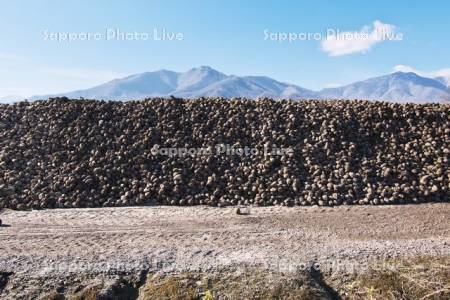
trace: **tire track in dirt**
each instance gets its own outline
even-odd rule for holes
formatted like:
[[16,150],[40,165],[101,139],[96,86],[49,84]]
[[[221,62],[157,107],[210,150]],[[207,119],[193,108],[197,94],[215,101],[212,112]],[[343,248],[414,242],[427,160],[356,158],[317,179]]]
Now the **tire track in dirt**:
[[[173,270],[217,268],[233,264],[263,265],[273,268],[290,268],[296,264],[314,261],[323,264],[355,262],[362,265],[381,257],[420,255],[450,255],[450,203],[396,206],[361,206],[325,208],[319,207],[268,207],[252,208],[250,216],[237,216],[234,208],[192,207],[150,207],[50,210],[24,212],[7,210],[1,213],[1,219],[10,226],[0,228],[0,271],[26,272],[40,276],[44,270],[48,274],[62,272],[63,268],[54,265],[87,264],[83,272],[105,272],[117,265],[126,270],[142,267],[149,260],[167,264]],[[100,264],[106,266],[95,268],[88,264]]]

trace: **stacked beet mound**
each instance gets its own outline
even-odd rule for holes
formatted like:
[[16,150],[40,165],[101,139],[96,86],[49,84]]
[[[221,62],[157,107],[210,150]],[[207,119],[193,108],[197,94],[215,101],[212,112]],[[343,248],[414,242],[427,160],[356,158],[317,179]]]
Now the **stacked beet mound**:
[[[0,105],[0,207],[13,209],[91,207],[137,205],[195,205],[202,204],[218,206],[237,205],[316,205],[417,203],[422,202],[450,202],[450,106],[435,104],[424,105],[361,101],[287,101],[204,98],[188,100],[176,99],[150,99],[143,101],[115,102],[57,99],[46,101]],[[219,146],[231,149],[250,149],[250,151],[217,151]],[[266,149],[280,149],[284,151],[267,152]]]

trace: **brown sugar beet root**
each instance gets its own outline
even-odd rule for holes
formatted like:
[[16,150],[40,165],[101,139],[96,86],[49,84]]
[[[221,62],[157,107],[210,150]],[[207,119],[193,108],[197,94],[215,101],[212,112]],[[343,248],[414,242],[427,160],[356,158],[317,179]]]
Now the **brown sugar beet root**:
[[[450,202],[449,180],[450,124],[450,106],[435,104],[399,104],[363,101],[288,101],[205,98],[188,100],[155,98],[142,101],[112,102],[58,98],[47,101],[0,105],[0,208],[22,209],[150,205],[284,205],[392,204],[397,203]],[[229,151],[216,152],[217,145],[227,145],[233,149],[253,149],[245,153]],[[179,149],[204,151],[181,155]],[[265,153],[265,148],[284,150],[274,153]],[[179,150],[174,154],[163,153],[169,148]]]

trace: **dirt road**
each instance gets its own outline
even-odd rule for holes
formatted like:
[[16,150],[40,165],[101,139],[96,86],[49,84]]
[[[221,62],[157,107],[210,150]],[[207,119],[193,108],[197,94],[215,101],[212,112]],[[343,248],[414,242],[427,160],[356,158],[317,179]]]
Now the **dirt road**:
[[274,207],[252,208],[249,216],[236,215],[234,208],[190,207],[146,207],[23,211],[5,210],[0,215],[4,225],[0,229],[0,271],[31,276],[54,276],[71,273],[101,273],[113,271],[133,272],[141,269],[166,271],[197,270],[210,270],[233,265],[255,265],[288,272],[312,262],[330,271],[339,271],[364,267],[374,260],[387,257],[425,255],[450,255],[450,204],[423,204],[419,205],[388,206],[293,207]]

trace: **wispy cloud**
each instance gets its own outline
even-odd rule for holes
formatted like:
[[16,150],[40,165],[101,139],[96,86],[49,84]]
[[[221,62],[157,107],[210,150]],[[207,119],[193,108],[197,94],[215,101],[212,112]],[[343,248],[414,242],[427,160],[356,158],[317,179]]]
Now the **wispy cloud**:
[[105,70],[86,69],[74,68],[46,68],[42,71],[49,75],[56,76],[60,76],[69,78],[100,82],[107,81],[123,76],[123,74],[117,72]]
[[26,61],[26,59],[15,54],[9,53],[0,52],[0,60],[5,61]]
[[323,87],[328,88],[334,88],[342,86],[342,84],[336,83],[328,83]]
[[[109,70],[91,68],[74,68],[69,66],[65,66],[60,63],[59,65],[48,65],[43,62],[37,61],[30,58],[20,56],[12,53],[0,52],[0,64],[8,66],[1,69],[6,72],[0,72],[0,82],[2,82],[0,89],[0,97],[4,96],[17,95],[28,97],[39,94],[49,94],[91,87],[118,78],[125,76],[125,74]],[[20,80],[14,80],[14,76],[20,76]],[[9,69],[9,71],[4,70]]]
[[383,23],[377,20],[370,26],[366,25],[359,31],[351,31],[341,32],[337,30],[329,30],[325,39],[321,40],[321,50],[332,56],[341,56],[356,53],[364,53],[370,50],[375,45],[384,41],[393,40],[400,40],[404,37],[401,33],[397,33],[395,25]]
[[76,79],[80,80],[101,82],[114,79],[125,75],[114,71],[104,70],[90,69],[76,68],[52,67],[40,64],[33,61],[27,58],[19,56],[15,54],[10,53],[0,52],[0,61],[5,61],[14,62],[15,64],[19,63],[21,65],[26,62],[28,67],[32,67],[35,71],[33,72],[42,73],[46,75],[63,77],[71,79]]
[[32,92],[32,90],[25,88],[7,87],[1,87],[0,90],[0,97],[11,96],[19,96],[31,94],[29,93]]

